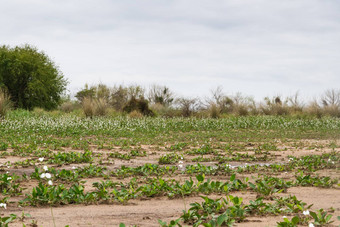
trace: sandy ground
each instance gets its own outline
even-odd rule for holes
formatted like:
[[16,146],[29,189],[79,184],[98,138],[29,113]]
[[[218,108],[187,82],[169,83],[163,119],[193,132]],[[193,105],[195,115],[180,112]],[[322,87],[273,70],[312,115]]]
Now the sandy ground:
[[[117,226],[121,223],[125,223],[128,226],[136,225],[150,227],[159,225],[157,220],[169,221],[179,218],[184,210],[190,208],[190,203],[203,201],[199,196],[192,196],[190,197],[175,199],[170,199],[163,197],[146,200],[130,200],[126,205],[118,204],[78,205],[68,205],[50,208],[51,207],[17,207],[17,203],[9,204],[7,210],[1,209],[0,212],[1,216],[5,216],[9,214],[14,213],[20,216],[22,212],[31,214],[31,218],[26,218],[23,220],[26,225],[31,223],[35,219],[37,222],[38,226],[92,226]],[[312,210],[316,210],[322,208],[326,210],[330,208],[334,208],[333,219],[335,222],[331,226],[338,226],[340,223],[336,217],[340,215],[340,188],[336,185],[334,188],[298,187],[289,188],[287,192],[280,195],[281,196],[296,195],[297,198],[309,204],[313,204]],[[270,153],[275,153],[275,159],[269,162],[281,162],[287,159],[288,155],[298,156],[330,152],[333,150],[326,148],[322,149],[318,147],[314,149],[300,148],[294,148],[286,145],[287,150],[279,151],[273,151]],[[153,151],[149,152],[147,157],[139,157],[130,161],[114,160],[114,163],[107,167],[110,169],[117,168],[122,165],[131,166],[138,166],[147,163],[157,163],[159,157],[164,151],[157,152]],[[282,216],[267,216],[265,217],[248,217],[244,223],[236,223],[235,226],[276,226],[276,223],[283,220]],[[320,170],[319,175],[340,179],[340,175],[339,170]],[[256,194],[251,192],[237,192],[232,194],[242,197],[245,202],[256,199]],[[29,174],[35,170],[32,166],[28,168],[8,169],[8,170],[20,175],[24,173]],[[9,157],[0,159],[1,163],[21,161],[25,160],[25,157]],[[85,188],[90,188],[92,183],[102,180],[102,178],[93,178],[91,179],[86,179]],[[24,226],[19,218],[9,226]],[[218,195],[210,195],[211,198],[219,198],[224,196]],[[34,184],[27,183],[28,190],[34,186]],[[60,168],[70,169],[72,165],[67,165]],[[11,198],[11,201],[17,201],[22,198]],[[319,145],[328,144],[324,141],[321,141]],[[318,141],[313,141],[313,145],[317,145]],[[288,172],[287,177],[292,176]],[[284,172],[280,177],[284,177]],[[303,141],[305,144],[309,141]],[[340,152],[339,148],[336,152]],[[218,177],[223,179],[223,176]],[[257,176],[257,174],[252,175]]]

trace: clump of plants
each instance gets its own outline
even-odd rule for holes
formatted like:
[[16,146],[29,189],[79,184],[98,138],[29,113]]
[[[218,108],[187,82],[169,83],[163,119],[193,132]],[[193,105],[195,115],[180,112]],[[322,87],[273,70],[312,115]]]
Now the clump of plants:
[[7,112],[11,109],[12,105],[10,98],[10,96],[2,89],[0,89],[0,119],[5,117]]
[[148,101],[146,100],[142,97],[138,99],[134,97],[132,97],[125,106],[124,105],[123,111],[129,113],[136,111],[141,113],[145,116],[154,116],[154,114],[150,108],[149,110]]

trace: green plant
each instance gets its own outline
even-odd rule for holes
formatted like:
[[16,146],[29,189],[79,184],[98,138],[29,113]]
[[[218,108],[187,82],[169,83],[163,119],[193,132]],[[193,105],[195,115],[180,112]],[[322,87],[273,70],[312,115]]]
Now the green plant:
[[8,215],[10,216],[0,217],[0,227],[8,227],[10,223],[14,221],[17,217],[17,215],[13,214]]
[[160,157],[158,162],[160,163],[158,164],[174,164],[178,162],[180,159],[182,157],[175,153],[169,153],[171,154],[167,154]]
[[8,144],[4,142],[0,142],[0,151],[6,151],[8,147]]
[[332,220],[331,222],[332,215],[330,214],[327,213],[329,212],[322,210],[324,209],[320,209],[316,212],[314,212],[310,211],[311,218],[312,216],[314,220],[314,224],[319,226],[329,224],[333,222]]
[[34,47],[27,44],[21,47],[17,46],[13,48],[4,45],[0,47],[0,86],[6,87],[15,106],[20,108],[31,109],[35,107],[41,107],[47,109],[51,109],[56,108],[61,100],[61,96],[66,88],[67,82],[63,77],[63,75],[55,64],[44,52],[40,52]]
[[281,222],[276,223],[279,224],[276,226],[281,227],[295,227],[299,224],[300,220],[298,216],[294,216],[290,221],[287,217],[282,218],[285,220]]
[[[4,118],[5,117],[7,112],[11,109],[12,105],[12,103],[10,99],[10,96],[6,93],[4,89],[1,88],[1,80],[0,81],[0,119]],[[1,76],[0,78],[1,79]]]
[[158,220],[158,223],[161,225],[159,226],[166,227],[173,227],[177,226],[179,227],[183,226],[179,224],[180,220],[180,217],[179,219],[173,220],[172,219],[168,225],[166,222],[165,222],[161,220]]

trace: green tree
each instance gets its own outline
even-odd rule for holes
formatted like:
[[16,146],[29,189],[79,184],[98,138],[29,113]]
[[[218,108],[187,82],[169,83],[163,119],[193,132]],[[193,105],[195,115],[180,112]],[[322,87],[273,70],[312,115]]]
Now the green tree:
[[57,107],[60,103],[62,95],[66,88],[67,82],[64,78],[62,73],[51,59],[43,52],[38,51],[35,47],[26,44],[23,46],[17,46],[13,48],[5,45],[0,47],[0,87],[1,87],[7,90],[15,107],[19,108],[32,109],[35,107],[40,107],[49,110]]

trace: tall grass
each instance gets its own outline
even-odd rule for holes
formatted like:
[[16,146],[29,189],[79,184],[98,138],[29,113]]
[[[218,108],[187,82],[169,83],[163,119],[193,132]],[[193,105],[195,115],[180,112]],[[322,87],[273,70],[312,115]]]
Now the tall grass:
[[7,94],[4,90],[0,89],[0,119],[5,117],[7,112],[11,109],[12,105],[12,103],[10,99],[10,96],[8,95]]
[[103,98],[94,99],[86,97],[82,100],[82,108],[86,117],[101,116],[105,116],[108,112],[108,105],[107,101]]

